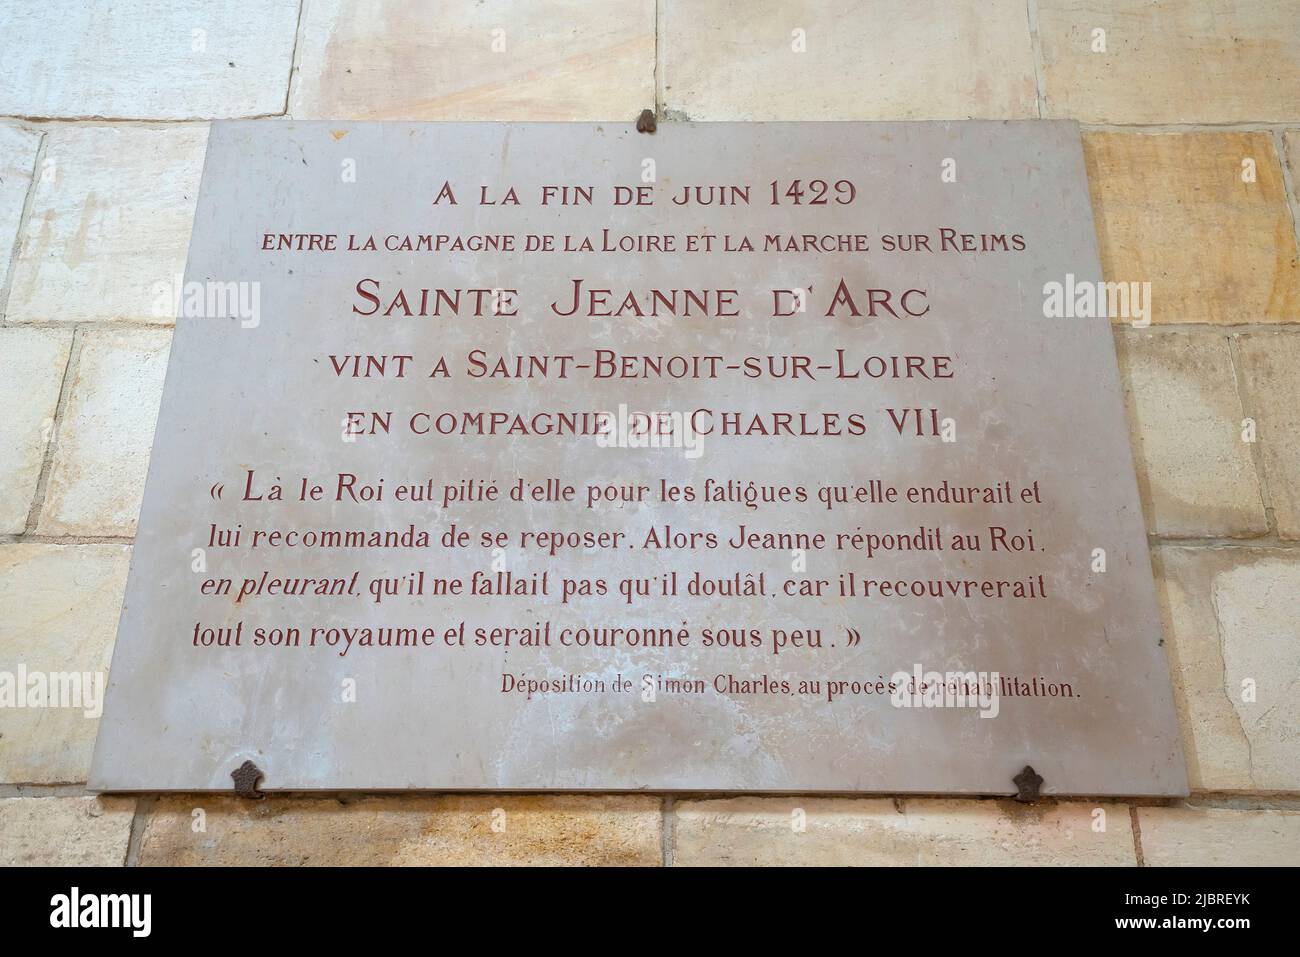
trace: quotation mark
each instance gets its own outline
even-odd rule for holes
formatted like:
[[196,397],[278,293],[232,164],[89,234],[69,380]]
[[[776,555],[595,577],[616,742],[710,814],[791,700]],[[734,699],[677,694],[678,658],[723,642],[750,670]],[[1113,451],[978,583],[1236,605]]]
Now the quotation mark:
[[210,489],[210,497],[216,500],[221,499],[224,489],[224,483],[214,483]]
[[861,634],[857,629],[849,628],[846,631],[848,635],[848,647],[857,647],[861,642]]

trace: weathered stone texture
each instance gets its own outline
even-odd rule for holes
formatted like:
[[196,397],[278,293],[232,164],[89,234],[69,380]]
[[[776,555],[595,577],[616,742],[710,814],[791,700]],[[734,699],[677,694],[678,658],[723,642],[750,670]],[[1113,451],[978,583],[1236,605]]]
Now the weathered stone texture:
[[177,865],[243,864],[289,866],[324,865],[655,865],[661,861],[661,811],[659,798],[644,796],[433,796],[353,798],[344,803],[330,798],[271,798],[258,802],[209,796],[177,796],[149,802],[140,864]]

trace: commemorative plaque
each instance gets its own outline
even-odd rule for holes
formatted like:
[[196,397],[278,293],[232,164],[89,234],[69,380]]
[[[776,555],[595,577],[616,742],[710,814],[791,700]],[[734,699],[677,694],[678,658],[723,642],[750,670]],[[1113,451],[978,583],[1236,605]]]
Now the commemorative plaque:
[[649,135],[628,124],[378,124],[250,121],[213,124],[185,277],[161,289],[176,330],[92,776],[96,790],[223,790],[252,773],[264,789],[646,790],[1007,794],[1028,764],[1049,794],[1176,795],[1187,791],[1077,128],[1068,122],[667,124]]

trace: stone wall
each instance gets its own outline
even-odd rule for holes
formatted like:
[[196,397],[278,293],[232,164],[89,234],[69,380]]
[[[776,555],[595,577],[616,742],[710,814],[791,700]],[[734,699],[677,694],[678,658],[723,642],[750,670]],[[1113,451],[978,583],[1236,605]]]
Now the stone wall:
[[[621,795],[276,797],[256,804],[215,796],[86,797],[83,789],[97,724],[77,711],[0,709],[0,863],[187,864],[226,863],[677,863],[1069,864],[1300,863],[1300,265],[1297,260],[1300,166],[1300,0],[551,0],[425,4],[399,0],[6,0],[0,13],[0,670],[100,670],[109,664],[172,329],[153,289],[182,272],[209,119],[229,117],[630,121],[647,105],[671,120],[1073,118],[1081,122],[1106,277],[1153,283],[1154,320],[1149,329],[1115,328],[1193,794],[1188,802],[1049,802],[1027,808],[999,800]],[[791,49],[802,29],[807,52]]]

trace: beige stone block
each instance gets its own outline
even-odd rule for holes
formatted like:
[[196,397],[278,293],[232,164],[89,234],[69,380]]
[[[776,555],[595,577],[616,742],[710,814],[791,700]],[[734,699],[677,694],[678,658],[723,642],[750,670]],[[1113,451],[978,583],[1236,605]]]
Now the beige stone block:
[[[686,0],[663,0],[661,43],[663,101],[669,114],[696,120],[916,119],[1025,118],[1037,116],[1037,92],[1027,10],[1022,0],[986,0],[977,4],[954,4],[946,0],[876,0],[870,3],[789,4],[783,0],[719,0],[705,4]],[[796,51],[802,36],[805,49]]]
[[1300,812],[1281,810],[1242,810],[1187,806],[1183,807],[1143,807],[1138,809],[1139,828],[1144,861],[1147,866],[1300,866]]
[[1245,390],[1243,398],[1245,413],[1256,421],[1257,440],[1270,500],[1280,538],[1292,540],[1300,539],[1300,378],[1300,333],[1290,330],[1284,333],[1266,333],[1243,335],[1236,340]]
[[40,133],[10,124],[0,123],[0,291],[5,287],[11,254],[17,239],[27,193],[31,183],[40,143]]
[[[198,795],[149,800],[140,858],[141,865],[449,865],[657,865],[662,861],[660,799],[647,796],[399,796],[350,799],[345,803],[331,798],[270,798],[257,802]],[[200,818],[204,825],[200,832],[192,825]]]
[[1268,527],[1251,444],[1242,440],[1244,411],[1240,403],[1228,338],[1212,331],[1189,333],[1116,332],[1116,341],[1140,491],[1150,533],[1171,537],[1246,537],[1264,534]]
[[674,815],[673,860],[676,865],[819,865],[832,866],[963,865],[1131,865],[1137,863],[1128,809],[1125,805],[1077,802],[1022,805],[1012,801],[885,799],[746,797],[679,802]]
[[20,797],[0,799],[0,866],[62,866],[95,867],[121,866],[125,865],[136,799],[100,797]]
[[1155,550],[1157,584],[1192,791],[1300,791],[1300,602],[1300,556],[1290,550],[1262,548],[1190,548],[1166,546]]
[[107,674],[128,571],[130,548],[124,545],[60,545],[21,543],[0,546],[0,702],[0,783],[61,784],[86,782],[107,681]]
[[37,529],[42,535],[133,536],[141,502],[171,340],[171,330],[105,329],[85,333],[73,370],[68,403],[59,426],[49,479]]
[[[1038,36],[1041,44],[1045,94],[1045,117],[1076,118],[1083,122],[1124,124],[1225,123],[1248,121],[1283,121],[1300,118],[1300,4],[1287,0],[1036,0]],[[1099,41],[1096,30],[1104,30],[1104,50],[1096,50]]]
[[207,135],[206,126],[141,127],[137,126],[54,126],[47,136],[41,176],[34,188],[31,207],[14,266],[6,315],[8,321],[81,321],[125,319],[172,324],[175,316],[168,291],[175,287],[184,268]]
[[435,12],[402,0],[311,0],[304,8],[297,69],[289,109],[294,118],[350,119],[573,120],[633,122],[642,109],[655,107],[655,0],[553,0],[524,4],[447,4]]
[[298,0],[260,0],[252,5],[224,0],[119,0],[108,6],[82,0],[9,0],[0,6],[0,114],[42,118],[185,119],[283,114],[298,14]]
[[[1083,140],[1103,269],[1108,282],[1151,282],[1152,324],[1293,322],[1300,318],[1300,263],[1280,165],[1271,134],[1258,132],[1175,134],[1089,133]],[[1246,160],[1253,161],[1253,182],[1243,182]]]
[[0,534],[18,534],[24,531],[38,482],[47,446],[54,433],[55,413],[72,342],[72,331],[0,327],[0,441]]

